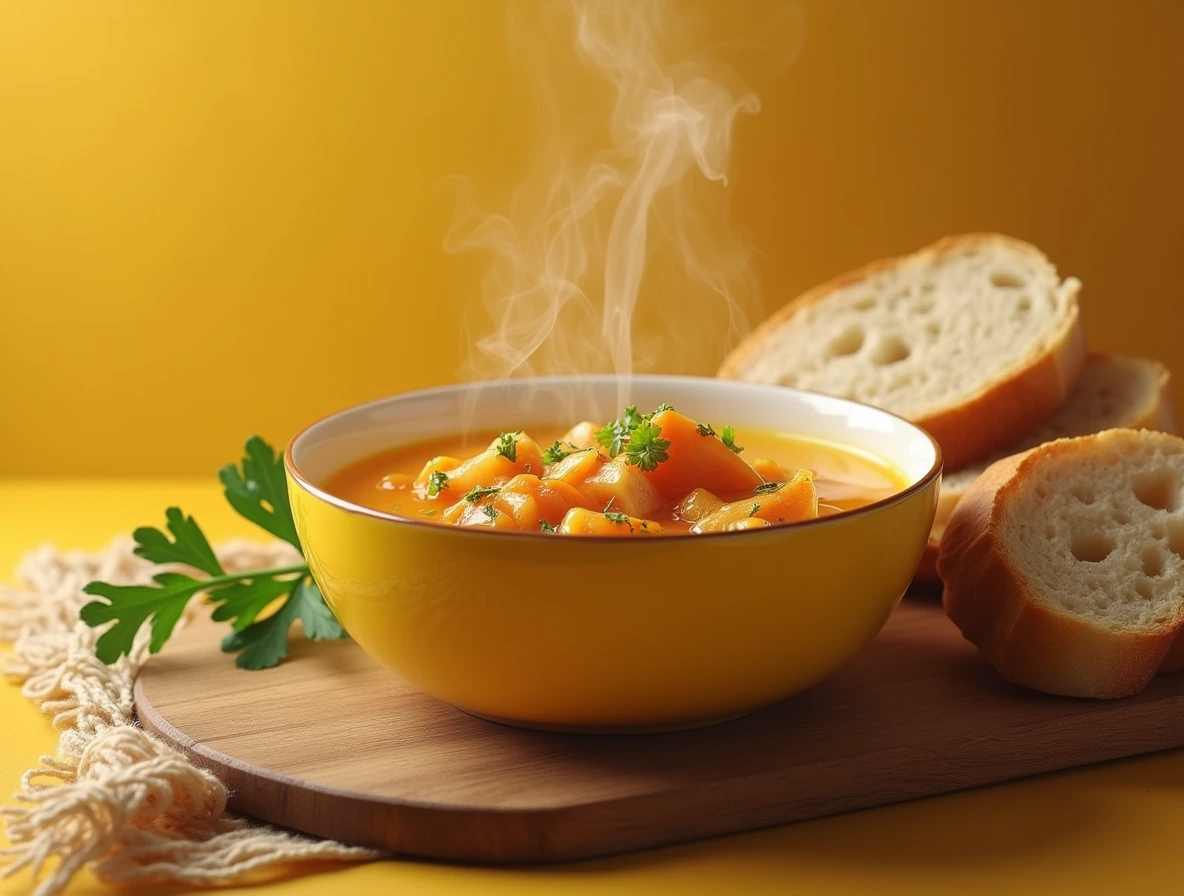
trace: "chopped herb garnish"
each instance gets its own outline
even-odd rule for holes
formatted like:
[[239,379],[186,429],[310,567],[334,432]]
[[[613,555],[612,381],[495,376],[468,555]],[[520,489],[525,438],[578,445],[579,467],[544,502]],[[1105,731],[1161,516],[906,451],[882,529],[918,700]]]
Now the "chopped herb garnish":
[[637,466],[641,471],[653,471],[661,463],[669,459],[667,450],[670,446],[669,440],[660,438],[661,428],[656,424],[647,422],[641,424],[633,430],[626,451],[626,462]]
[[751,507],[748,515],[750,518],[755,516],[761,509],[762,504],[758,503],[753,503]]
[[437,496],[441,490],[448,488],[448,476],[446,472],[438,470],[430,474],[427,487],[427,496],[432,497]]
[[551,524],[545,519],[539,519],[539,527],[542,532],[553,533],[557,531],[557,527]]
[[420,514],[426,516],[432,516],[436,515],[438,511],[432,507],[428,509],[423,509],[419,511]]
[[[552,446],[543,450],[542,455],[542,459],[545,464],[555,464],[562,460],[577,450],[575,446],[570,443],[562,442],[556,440]],[[564,445],[568,446],[573,450],[565,450]]]
[[490,487],[474,486],[469,492],[464,495],[464,500],[471,502],[475,502],[500,492],[500,487]]
[[632,533],[633,527],[627,514],[619,512],[607,512],[603,515],[609,520],[615,524],[621,524],[628,525]]
[[504,457],[512,462],[516,462],[517,437],[522,435],[522,431],[517,431],[508,433],[501,433],[498,438],[496,448],[496,453]]
[[716,432],[710,424],[700,423],[696,427],[699,434],[704,437],[715,436]]
[[643,520],[640,525],[643,530],[648,530],[648,521]]
[[[674,410],[671,405],[664,403],[648,415],[639,415],[636,405],[627,406],[624,414],[621,418],[610,423],[596,433],[597,442],[607,449],[611,457],[615,457],[627,450],[629,445],[637,441],[637,433],[647,426],[651,426],[656,432],[660,432],[660,428],[652,425],[650,421],[657,414],[667,410]],[[653,467],[643,467],[643,469],[653,469]]]
[[482,511],[491,521],[496,519],[500,512],[492,505],[486,505],[482,507]]
[[741,453],[744,449],[736,445],[734,440],[735,432],[733,426],[725,426],[722,430],[721,441],[730,449],[737,454]]
[[754,488],[754,493],[771,493],[780,490],[786,483],[774,482],[766,482]]

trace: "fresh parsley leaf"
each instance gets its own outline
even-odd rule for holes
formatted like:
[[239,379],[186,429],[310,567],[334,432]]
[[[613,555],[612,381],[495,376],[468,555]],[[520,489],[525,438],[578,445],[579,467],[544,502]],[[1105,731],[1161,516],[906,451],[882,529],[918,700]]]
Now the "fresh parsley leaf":
[[97,639],[95,650],[98,658],[105,664],[112,664],[121,656],[131,653],[137,632],[146,621],[151,625],[150,652],[157,653],[171,635],[189,600],[208,586],[208,582],[173,572],[162,572],[153,577],[154,585],[114,585],[103,582],[91,582],[83,588],[84,593],[106,599],[89,602],[81,608],[80,617],[88,626],[95,627],[111,621],[116,623]]
[[515,463],[516,461],[517,437],[522,435],[522,431],[507,433],[501,433],[497,439],[496,453]]
[[469,492],[464,495],[464,500],[471,502],[479,501],[485,498],[498,493],[501,489],[498,487],[489,486],[491,487],[474,486]]
[[300,550],[300,545],[290,506],[282,458],[262,439],[256,436],[249,439],[245,445],[245,455],[241,463],[241,471],[232,464],[223,467],[218,477],[225,487],[225,496],[234,509],[245,518]]
[[631,437],[631,433],[648,418],[638,414],[636,405],[631,405],[626,407],[624,414],[621,418],[610,423],[595,434],[597,441],[608,450],[610,456],[615,457],[620,454]]
[[772,493],[780,490],[786,483],[774,482],[766,482],[759,485],[754,488],[754,493]]
[[241,630],[253,624],[260,613],[266,609],[278,598],[289,595],[303,578],[285,580],[273,577],[258,577],[228,585],[211,593],[209,599],[218,602],[210,617],[216,621],[229,621],[235,630]]
[[257,670],[275,666],[287,655],[289,632],[293,623],[300,620],[305,637],[315,640],[339,639],[347,635],[325,603],[318,587],[310,580],[301,578],[292,590],[287,600],[271,615],[244,628],[236,629],[223,639],[222,648],[225,652],[237,652],[236,665],[243,669]]
[[552,533],[557,532],[558,527],[551,524],[545,519],[540,518],[538,522],[540,530],[543,532]]
[[663,402],[650,414],[645,418],[648,420],[660,413],[667,411],[673,411],[674,407],[667,403]]
[[496,507],[490,504],[481,507],[483,513],[492,521],[498,517],[499,513]]
[[[552,446],[543,450],[542,457],[544,464],[555,464],[574,453],[575,447],[569,443],[563,443],[556,439]],[[563,448],[563,444],[566,444],[574,450],[569,451]]]
[[427,509],[422,509],[418,512],[422,515],[427,516],[432,516],[436,515],[438,511],[432,507]]
[[632,433],[626,452],[626,462],[638,466],[641,471],[652,471],[661,463],[669,459],[667,450],[670,446],[669,440],[660,438],[662,428],[651,422],[647,422],[639,425]]
[[627,433],[620,420],[611,423],[596,432],[595,436],[599,444],[606,448],[610,456],[615,457],[621,453]]
[[[230,622],[234,631],[224,641],[224,649],[241,651],[237,664],[254,670],[275,665],[287,654],[290,623],[300,619],[308,638],[345,637],[345,633],[327,607],[305,564],[228,573],[221,565],[197,523],[174,506],[166,511],[168,533],[148,526],[135,530],[136,554],[154,563],[187,565],[209,575],[204,579],[168,570],[155,574],[150,585],[116,585],[99,581],[88,583],[82,591],[98,598],[81,607],[80,620],[93,627],[114,623],[96,641],[96,656],[107,664],[132,651],[138,631],[146,624],[150,626],[149,651],[157,653],[172,634],[189,601],[203,591],[214,605],[213,619]],[[300,549],[288,498],[282,461],[276,451],[259,437],[248,439],[240,469],[231,463],[218,472],[229,504],[245,518]],[[278,603],[278,607],[263,619],[259,618]]]
[[753,503],[751,507],[748,515],[750,518],[755,516],[761,509],[762,504],[758,503]]
[[171,541],[164,532],[153,527],[142,527],[134,530],[133,537],[138,546],[133,550],[135,554],[154,563],[179,563],[193,567],[213,576],[226,574],[206,537],[192,517],[186,517],[177,506],[166,509],[167,528],[174,537]]
[[426,492],[429,497],[434,497],[438,495],[440,491],[449,488],[448,483],[448,474],[441,470],[436,470],[431,473],[429,477]]
[[724,426],[722,430],[721,441],[730,449],[737,454],[741,453],[744,449],[736,445],[734,440],[735,434],[733,426]]
[[705,437],[717,435],[715,431],[710,424],[700,423],[695,427],[700,435]]
[[612,522],[619,525],[623,524],[629,527],[630,532],[634,532],[634,528],[627,514],[619,512],[605,512],[604,516]]
[[[299,573],[308,575],[308,566],[302,565],[221,575],[202,580],[174,572],[162,572],[153,577],[154,585],[115,585],[99,581],[88,583],[83,589],[84,593],[105,599],[89,602],[81,608],[80,619],[91,627],[116,622],[96,641],[96,656],[108,665],[131,651],[137,631],[147,622],[151,627],[150,652],[157,653],[171,635],[189,600],[202,591],[208,592],[213,600],[232,599],[236,610],[250,614],[253,607],[255,615],[285,590],[274,586],[275,577]],[[220,620],[237,614],[214,616]],[[289,588],[292,580],[280,583]]]

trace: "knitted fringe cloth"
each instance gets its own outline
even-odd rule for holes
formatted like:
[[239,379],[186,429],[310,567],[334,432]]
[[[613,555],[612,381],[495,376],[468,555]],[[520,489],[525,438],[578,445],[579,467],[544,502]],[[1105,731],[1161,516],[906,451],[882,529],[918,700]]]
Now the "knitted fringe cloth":
[[[148,631],[141,631],[131,655],[108,667],[95,657],[96,631],[79,621],[79,608],[91,599],[80,590],[95,579],[122,584],[147,582],[160,568],[133,555],[131,539],[120,539],[100,553],[62,552],[48,546],[26,554],[17,570],[18,587],[0,586],[0,640],[14,643],[5,671],[23,684],[23,694],[49,715],[60,734],[57,757],[41,757],[39,766],[24,774],[16,797],[20,805],[0,808],[11,847],[0,849],[1,879],[28,867],[41,880],[33,896],[53,896],[85,865],[104,882],[121,885],[155,883],[213,886],[242,881],[264,869],[295,863],[373,860],[382,854],[333,842],[310,840],[226,814],[227,790],[213,775],[192,765],[185,756],[143,731],[135,722],[132,689],[134,676],[147,657]],[[226,570],[261,568],[300,562],[290,546],[231,542],[216,551]]]

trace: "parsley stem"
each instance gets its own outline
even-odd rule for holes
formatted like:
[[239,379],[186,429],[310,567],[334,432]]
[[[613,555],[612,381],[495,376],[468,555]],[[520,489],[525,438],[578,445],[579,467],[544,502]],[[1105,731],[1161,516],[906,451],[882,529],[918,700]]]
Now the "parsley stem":
[[249,579],[270,578],[283,575],[297,573],[308,575],[310,571],[307,564],[298,564],[293,566],[251,570],[237,573],[230,573],[219,576],[213,576],[203,581],[203,590],[221,585]]

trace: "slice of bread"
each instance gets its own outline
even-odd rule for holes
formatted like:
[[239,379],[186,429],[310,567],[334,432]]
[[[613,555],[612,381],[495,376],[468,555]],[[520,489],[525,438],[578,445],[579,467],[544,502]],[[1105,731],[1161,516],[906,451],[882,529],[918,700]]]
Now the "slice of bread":
[[1044,423],[1017,443],[990,458],[952,472],[944,472],[935,522],[917,577],[922,582],[936,582],[935,563],[943,531],[952,512],[967,490],[989,465],[1005,456],[1021,452],[1053,440],[1094,433],[1113,428],[1149,429],[1177,433],[1177,423],[1173,408],[1169,370],[1158,361],[1098,353],[1090,353],[1077,384],[1063,405]]
[[1115,429],[1092,435],[1054,441],[995,463],[969,488],[948,521],[937,566],[944,584],[943,601],[948,616],[1007,680],[1053,694],[1101,698],[1121,697],[1139,692],[1163,664],[1184,625],[1184,438],[1146,430]]
[[766,320],[726,358],[718,373],[721,377],[787,385],[848,397],[905,416],[929,431],[941,445],[946,465],[954,470],[1008,446],[1048,417],[1076,384],[1086,350],[1077,301],[1080,284],[1076,279],[1061,280],[1052,264],[1033,246],[995,233],[949,237],[910,256],[877,262],[811,290]]

